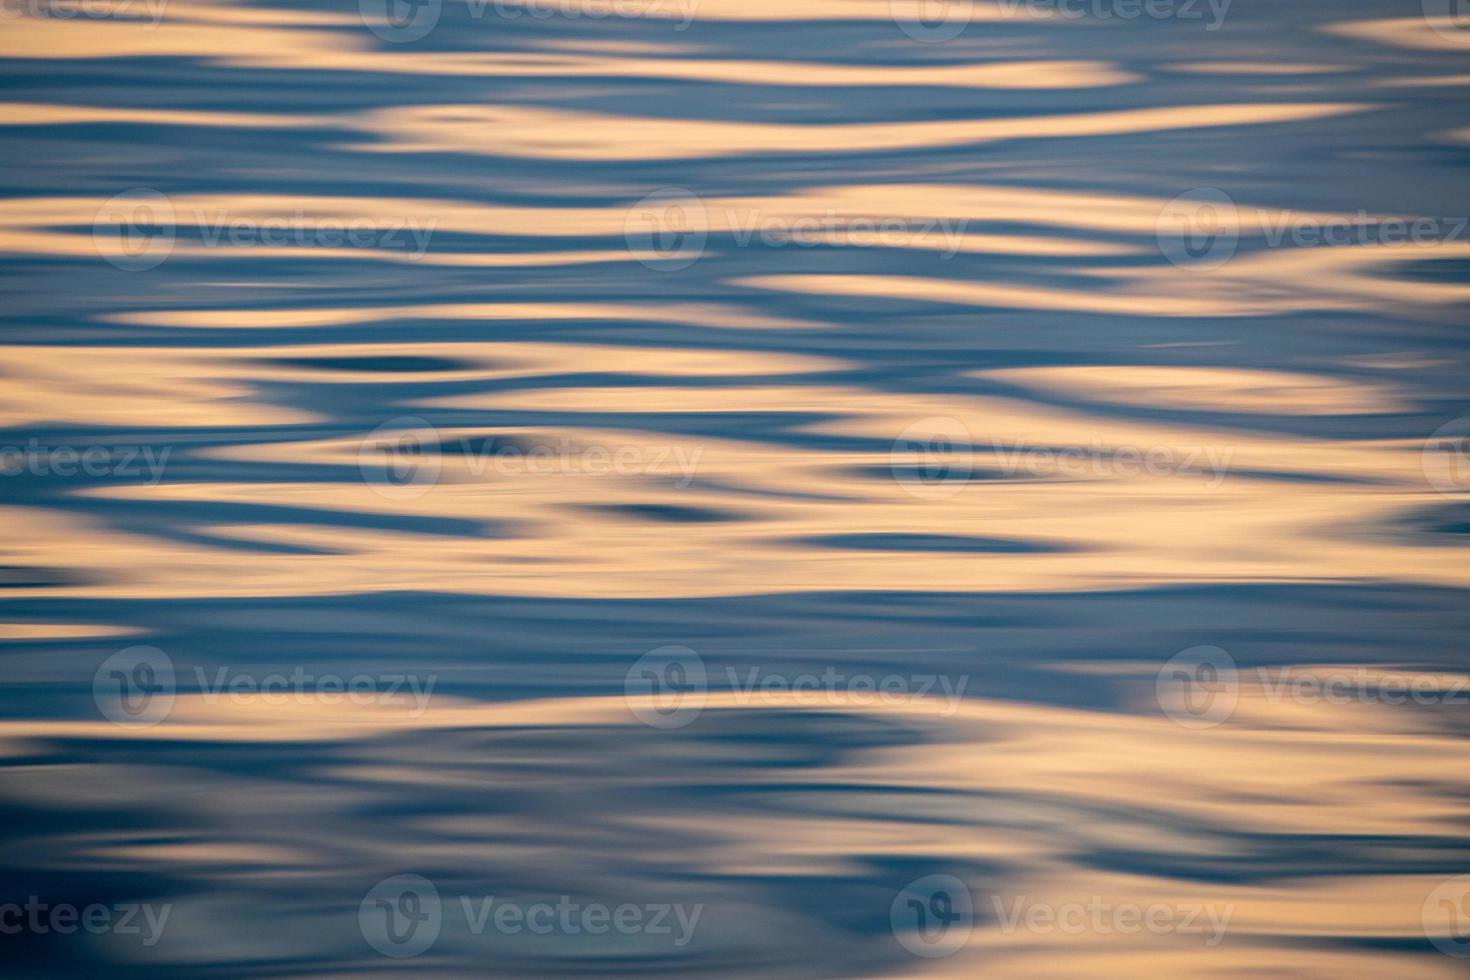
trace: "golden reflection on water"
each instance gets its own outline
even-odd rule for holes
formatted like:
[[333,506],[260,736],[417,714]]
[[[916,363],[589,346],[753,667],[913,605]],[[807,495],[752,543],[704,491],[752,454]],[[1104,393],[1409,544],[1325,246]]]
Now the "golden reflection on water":
[[[687,951],[617,939],[447,934],[417,965],[433,975],[1136,976],[1450,977],[1460,974],[1426,934],[1426,895],[1467,866],[1464,671],[1466,463],[1430,434],[1463,439],[1467,248],[1463,216],[1465,42],[1452,18],[1390,10],[1236,10],[1224,25],[1082,19],[1005,4],[966,3],[967,33],[943,44],[914,37],[928,5],[880,0],[698,0],[589,16],[577,3],[433,6],[443,24],[422,43],[385,40],[396,24],[367,9],[174,0],[155,9],[119,1],[80,17],[29,9],[5,20],[0,55],[15,76],[0,115],[15,165],[0,198],[0,247],[13,267],[0,370],[0,498],[0,639],[13,679],[0,719],[0,800],[14,817],[0,859],[30,891],[169,898],[175,926],[155,948],[101,938],[48,974],[362,976],[394,965],[364,946],[356,906],[376,881],[407,871],[502,895],[644,896],[705,906],[705,929]],[[431,675],[440,688],[423,708],[209,694],[213,671],[283,671]],[[957,874],[977,898],[974,937],[949,959],[907,956],[888,923],[896,891],[926,873]],[[954,704],[732,690],[737,664],[787,677],[826,666],[974,680]],[[96,665],[131,642],[165,648],[178,665],[177,696],[161,724],[128,728],[97,717]],[[1177,931],[1008,929],[1006,902],[1057,909],[1098,898],[1150,908],[1205,907],[1229,920],[1217,942]],[[1205,729],[1175,723],[1155,683],[1178,650],[1219,642],[1242,661],[1230,718]],[[709,695],[689,728],[649,727],[660,699],[618,693],[641,653],[687,642],[710,663]],[[1200,190],[1226,195],[1203,230],[1232,243],[1222,263],[1169,251],[1170,210]],[[1431,222],[1433,234],[1401,243],[1367,232],[1324,247],[1291,236],[1347,219],[1355,228]],[[1281,697],[1281,676],[1321,683],[1361,675],[1370,693],[1350,703]],[[134,459],[134,473],[81,471],[56,448]],[[1401,681],[1446,701],[1398,704],[1373,693]],[[166,255],[140,269],[138,245],[154,243],[167,225]]]
[[1365,106],[1334,103],[1228,104],[983,120],[834,125],[759,124],[746,122],[660,119],[505,106],[439,105],[380,111],[363,125],[389,142],[361,144],[357,149],[364,152],[464,152],[558,160],[650,160],[804,152],[849,153],[971,145],[1003,140],[1119,135],[1185,128],[1292,122],[1351,113]]
[[[54,515],[26,520],[4,548],[9,562],[50,551],[88,573],[92,586],[61,585],[38,594],[216,595],[281,590],[307,567],[313,584],[334,591],[428,588],[525,595],[620,596],[707,595],[828,588],[939,590],[1068,590],[1187,581],[1348,580],[1388,575],[1399,581],[1462,586],[1467,572],[1456,550],[1361,533],[1433,502],[1417,444],[1402,440],[1282,440],[1227,427],[1118,421],[1006,397],[908,395],[825,380],[843,361],[790,355],[566,344],[273,345],[264,364],[260,348],[10,348],[10,374],[27,364],[31,379],[14,383],[10,425],[112,419],[121,426],[257,427],[249,443],[192,450],[201,459],[267,464],[332,465],[353,474],[363,458],[362,438],[314,435],[325,416],[251,400],[249,392],[272,381],[333,386],[367,382],[362,373],[311,367],[327,355],[363,363],[396,351],[462,365],[455,371],[395,375],[396,383],[522,382],[502,392],[405,400],[403,415],[447,410],[536,415],[694,416],[716,431],[751,408],[790,418],[795,429],[881,444],[884,450],[788,449],[729,437],[687,437],[600,425],[438,426],[437,483],[412,499],[390,501],[371,481],[225,480],[74,489],[80,497],[205,505],[243,503],[369,513],[507,523],[508,532],[459,535],[290,523],[200,523],[198,530],[232,540],[291,545],[290,553],[243,556],[204,545],[114,536],[114,548],[90,548],[95,521]],[[1318,377],[1259,372],[1111,367],[989,372],[980,377],[1092,401],[1246,413],[1309,415],[1392,411],[1379,394]],[[952,419],[976,448],[953,494],[933,500],[894,478],[892,467],[924,462],[922,451],[886,448],[911,420]],[[814,548],[813,542],[854,529],[877,535],[1001,538],[1037,553],[979,546],[958,551]],[[648,518],[620,516],[619,506],[689,508],[718,517],[681,524],[677,534],[653,534]],[[485,439],[526,438],[546,446],[544,461],[484,449]],[[1157,468],[1110,463],[1120,452],[1159,454]],[[1089,462],[1056,459],[1053,446],[1086,449]],[[809,376],[820,384],[779,383],[779,375]],[[594,445],[609,458],[601,467],[586,463]],[[630,462],[620,473],[610,461],[620,451]]]
[[[831,875],[870,859],[943,852],[955,859],[1007,862],[1006,893],[1061,908],[1092,895],[1141,906],[1193,907],[1202,892],[1186,882],[1077,865],[1074,855],[1095,849],[1141,850],[1161,859],[1216,848],[1228,859],[1232,844],[1174,827],[1237,826],[1265,835],[1437,835],[1452,831],[1464,811],[1428,790],[1459,763],[1461,740],[1418,729],[1390,711],[1286,710],[1249,685],[1242,690],[1241,725],[1187,733],[1162,718],[973,699],[954,711],[935,702],[883,707],[796,695],[764,697],[765,710],[850,714],[933,730],[939,742],[870,750],[822,772],[764,770],[759,776],[764,791],[794,800],[859,786],[877,798],[897,792],[953,793],[948,821],[929,826],[917,840],[904,821],[853,799],[851,813],[820,817],[800,811],[761,821],[713,811],[700,820],[697,853],[678,842],[684,827],[674,814],[630,808],[619,821],[647,835],[671,834],[672,860],[694,861],[707,874]],[[1409,963],[1386,950],[1348,955],[1328,947],[1306,953],[1301,941],[1347,939],[1366,933],[1406,941],[1421,933],[1418,905],[1433,881],[1422,875],[1386,871],[1378,875],[1211,884],[1197,934],[1162,936],[1148,933],[1028,935],[1008,929],[998,914],[933,975],[1070,976],[1079,968],[1125,977],[1142,968],[1183,974],[1205,962],[1223,976],[1289,965],[1292,976],[1365,976],[1397,966],[1412,966],[1415,977],[1454,976],[1453,964]],[[440,700],[429,712],[316,706],[241,707],[194,697],[180,700],[166,725],[126,733],[104,722],[58,722],[3,726],[4,738],[143,738],[152,742],[305,744],[347,742],[379,745],[380,764],[339,769],[340,795],[323,795],[318,820],[343,820],[356,800],[403,790],[432,792],[475,764],[449,747],[429,768],[394,762],[393,743],[416,733],[478,730],[486,734],[638,726],[628,715],[651,705],[618,697],[561,699],[492,705]],[[265,825],[244,842],[227,800],[179,799],[195,818],[192,836],[164,845],[122,838],[68,838],[75,866],[171,866],[183,873],[208,873],[222,890],[244,875],[324,873],[318,828],[257,810]],[[420,834],[400,840],[400,861],[432,861],[438,848],[473,866],[535,860],[534,837],[488,813],[423,819]],[[12,775],[3,780],[7,793],[55,805],[74,805],[64,773]],[[609,757],[597,791],[612,797],[663,784],[674,772],[640,769]],[[105,779],[95,805],[134,793],[156,775],[142,770]],[[749,710],[734,694],[710,698],[704,710],[714,716]],[[1141,701],[1152,680],[1152,664],[1131,666]],[[1213,925],[1228,927],[1229,942],[1206,944]],[[466,842],[492,837],[507,843],[479,851]],[[598,843],[585,840],[562,845],[584,853]],[[964,803],[967,794],[984,794],[984,806]]]

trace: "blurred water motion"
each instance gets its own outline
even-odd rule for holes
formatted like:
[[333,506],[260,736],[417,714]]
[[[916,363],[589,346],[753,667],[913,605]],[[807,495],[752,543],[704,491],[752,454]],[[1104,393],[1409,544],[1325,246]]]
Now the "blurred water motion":
[[0,2],[3,283],[0,358],[0,638],[9,680],[0,696],[0,940],[7,977],[557,976],[1460,977],[1470,948],[1470,661],[1465,645],[1469,512],[1470,29],[1448,4],[1412,9],[1378,0],[914,4],[901,0],[578,0]]

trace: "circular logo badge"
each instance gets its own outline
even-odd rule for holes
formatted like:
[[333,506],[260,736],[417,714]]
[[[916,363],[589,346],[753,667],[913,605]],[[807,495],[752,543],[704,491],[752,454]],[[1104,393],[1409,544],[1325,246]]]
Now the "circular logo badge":
[[173,706],[176,690],[174,665],[170,657],[157,647],[142,645],[123,649],[104,660],[94,674],[93,683],[94,700],[101,714],[111,722],[125,727],[147,727],[158,724],[167,717]]
[[364,897],[359,907],[358,920],[362,936],[373,949],[387,957],[404,958],[416,956],[428,950],[438,939],[442,925],[442,908],[440,896],[433,883],[420,875],[404,874],[388,878],[375,885]]
[[1421,7],[1424,18],[1432,31],[1441,37],[1470,46],[1470,3],[1465,0],[1421,0]]
[[390,43],[407,43],[422,39],[434,30],[438,23],[442,12],[442,0],[359,0],[359,15],[365,26],[379,38]]
[[693,265],[703,255],[708,235],[708,215],[702,201],[692,193],[681,188],[663,188],[643,198],[629,210],[624,223],[625,242],[631,255],[646,267],[660,271],[678,271]]
[[912,39],[924,43],[942,43],[959,36],[970,24],[973,14],[971,0],[889,0],[890,15],[899,28]]
[[136,188],[114,196],[102,205],[94,215],[93,240],[99,255],[111,265],[124,271],[146,271],[163,263],[174,251],[176,236],[176,213],[169,198],[161,192],[146,188]]
[[1171,720],[1183,727],[1193,729],[1207,729],[1222,724],[1233,714],[1238,700],[1239,689],[1237,669],[1233,657],[1222,648],[1210,645],[1200,645],[1183,650],[1169,659],[1156,677],[1156,694],[1159,706]]
[[903,947],[915,955],[927,958],[947,957],[961,949],[969,939],[974,925],[974,913],[972,896],[964,882],[949,874],[930,874],[910,882],[894,899],[890,908],[890,922],[893,933]]
[[625,674],[625,696],[631,712],[648,726],[663,729],[682,728],[695,720],[704,708],[707,696],[707,674],[702,658],[693,650],[684,646],[671,645],[658,648],[640,657]]
[[1237,248],[1239,233],[1238,213],[1232,199],[1224,192],[1216,188],[1197,188],[1176,197],[1167,204],[1156,219],[1156,238],[1160,251],[1167,260],[1177,266],[1206,270],[1221,267],[1232,258]]
[[428,492],[438,483],[441,469],[440,440],[436,429],[424,419],[416,417],[398,417],[378,427],[363,440],[359,448],[359,468],[366,483],[379,495],[390,500],[414,499]]
[[1446,881],[1437,886],[1424,901],[1421,910],[1421,919],[1426,937],[1441,952],[1454,957],[1470,957],[1470,875],[1462,875]]
[[962,421],[951,417],[930,417],[914,423],[903,430],[890,448],[890,469],[898,483],[913,496],[930,499],[946,498],[957,494],[969,483],[973,470],[972,435]]
[[1470,491],[1470,415],[1449,421],[1441,426],[1426,440],[1421,453],[1421,465],[1427,481],[1437,491],[1448,494],[1456,494]]

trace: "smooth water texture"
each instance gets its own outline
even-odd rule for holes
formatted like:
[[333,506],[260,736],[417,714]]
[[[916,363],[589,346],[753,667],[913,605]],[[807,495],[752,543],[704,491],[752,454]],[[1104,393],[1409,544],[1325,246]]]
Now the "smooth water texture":
[[[0,949],[6,977],[752,976],[1456,978],[1470,955],[1468,687],[1470,23],[1429,0],[1178,0],[976,4],[871,0],[443,0],[284,3],[18,0],[1,4],[0,431]],[[26,904],[107,909],[94,930],[23,918]]]

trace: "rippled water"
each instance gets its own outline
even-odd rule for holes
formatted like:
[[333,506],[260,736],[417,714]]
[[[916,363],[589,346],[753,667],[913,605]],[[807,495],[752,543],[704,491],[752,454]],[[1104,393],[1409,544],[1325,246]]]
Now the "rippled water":
[[8,682],[0,693],[0,939],[7,976],[935,976],[1453,977],[1470,956],[1467,627],[1470,25],[1446,3],[1186,0],[913,4],[897,0],[561,0],[254,4],[192,0],[2,3],[0,362],[0,639]]

